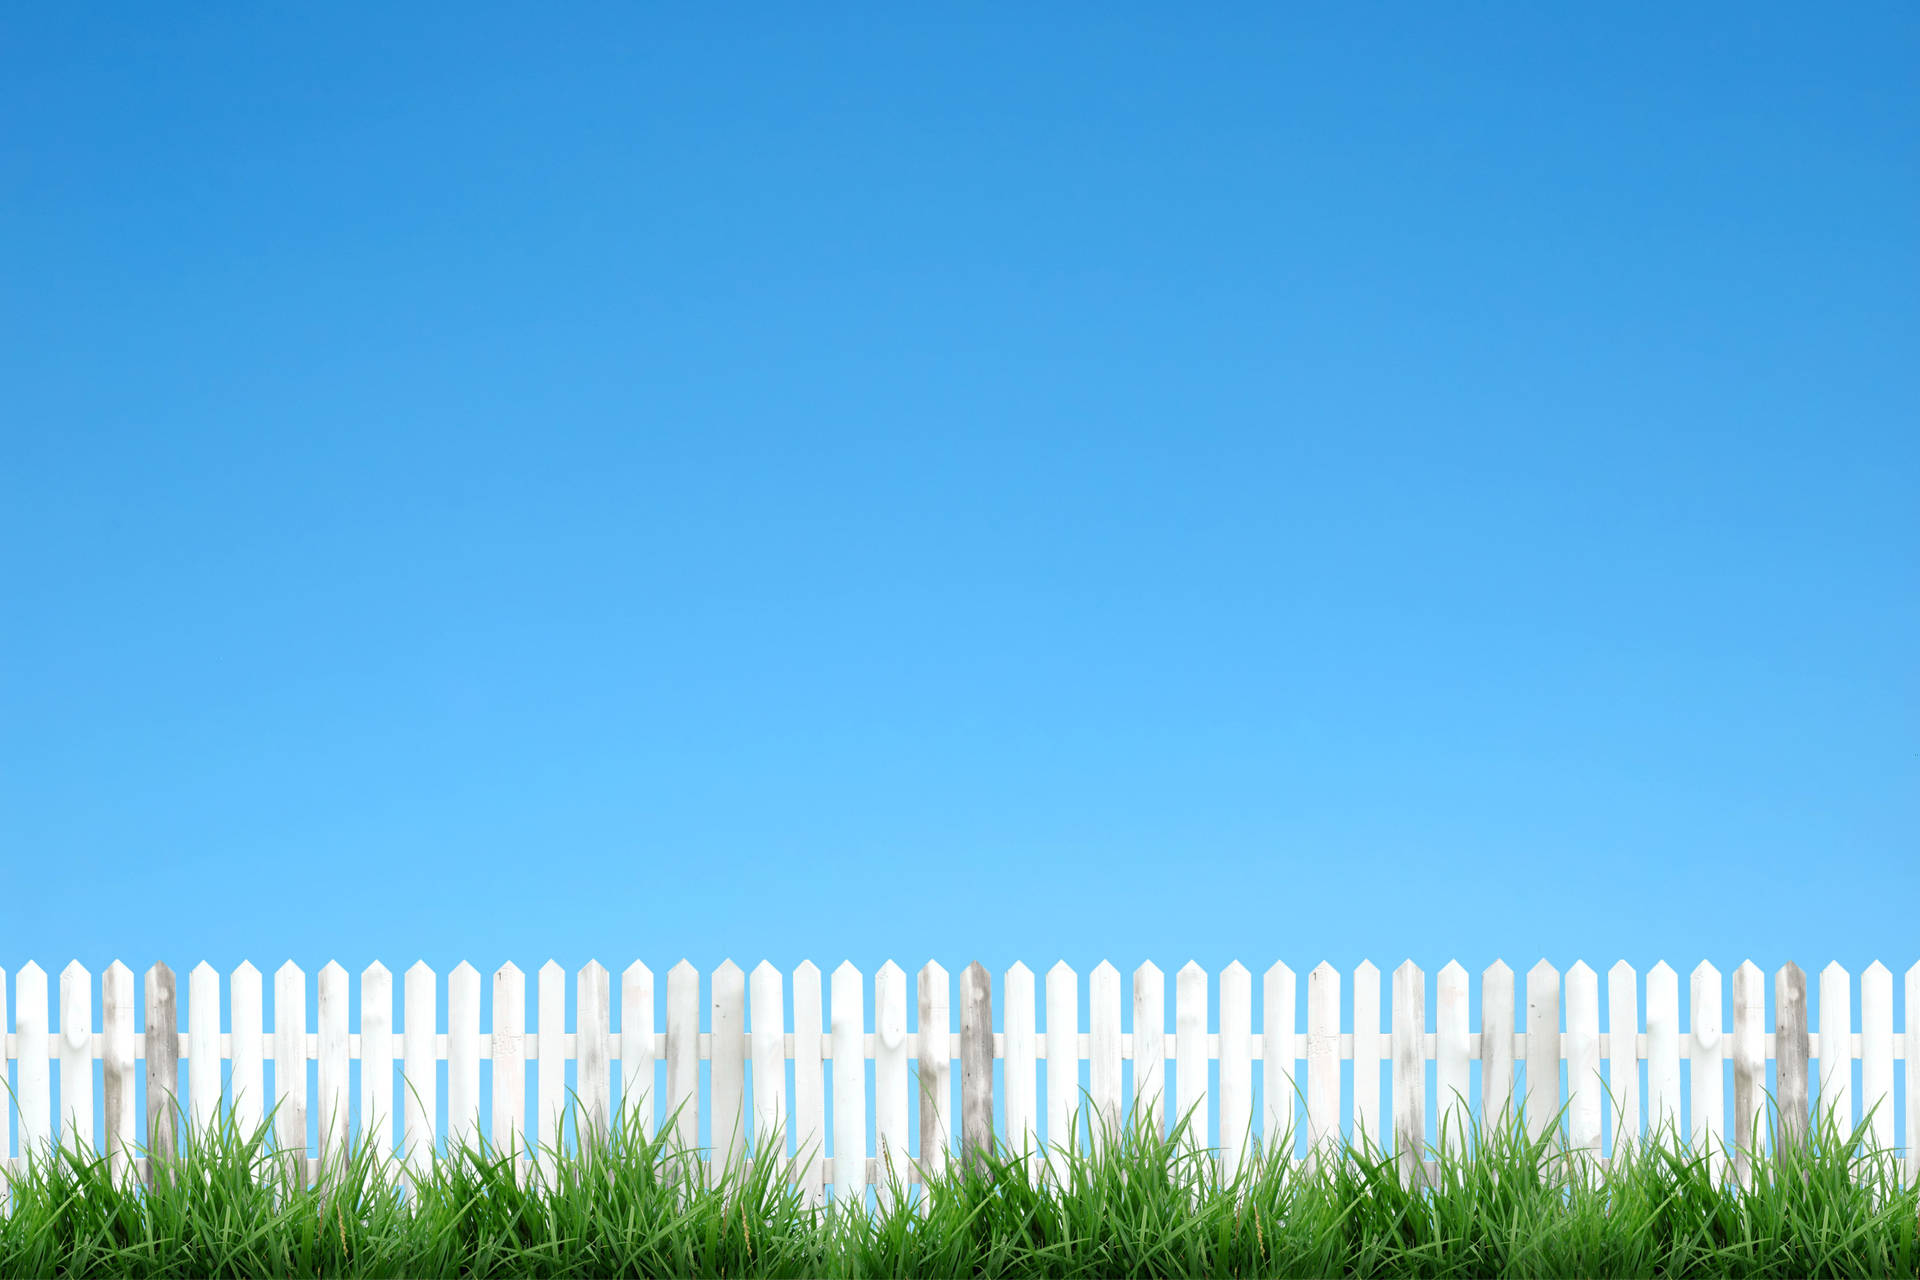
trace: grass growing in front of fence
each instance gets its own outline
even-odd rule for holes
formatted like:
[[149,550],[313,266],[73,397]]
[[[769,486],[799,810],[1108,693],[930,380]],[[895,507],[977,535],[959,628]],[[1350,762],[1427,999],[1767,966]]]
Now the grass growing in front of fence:
[[1069,1156],[1063,1188],[1052,1191],[1021,1159],[1000,1155],[935,1182],[924,1214],[913,1206],[813,1215],[771,1161],[704,1188],[680,1178],[666,1143],[622,1128],[602,1151],[560,1156],[550,1191],[523,1188],[506,1160],[482,1146],[439,1159],[414,1193],[407,1193],[361,1150],[326,1187],[298,1186],[259,1133],[241,1136],[227,1122],[142,1189],[115,1184],[104,1159],[57,1152],[14,1184],[11,1211],[0,1223],[0,1276],[1242,1276],[1920,1276],[1920,1194],[1826,1123],[1807,1145],[1762,1160],[1751,1192],[1737,1191],[1696,1156],[1657,1149],[1598,1176],[1580,1177],[1557,1150],[1511,1127],[1480,1135],[1473,1159],[1442,1150],[1430,1190],[1405,1190],[1393,1159],[1362,1150],[1313,1171],[1279,1161],[1257,1164],[1231,1186],[1209,1183],[1186,1143],[1134,1127],[1108,1157]]

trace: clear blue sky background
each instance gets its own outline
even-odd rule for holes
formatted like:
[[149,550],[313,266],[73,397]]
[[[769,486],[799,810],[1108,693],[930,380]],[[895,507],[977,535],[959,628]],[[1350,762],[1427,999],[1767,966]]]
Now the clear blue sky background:
[[370,8],[15,10],[0,55],[5,642],[0,672],[0,964],[412,964],[755,962],[1181,964],[1512,962],[1907,963],[1920,957],[1920,583],[1920,15],[1902,5],[1567,9],[1004,9],[941,16],[872,9]]

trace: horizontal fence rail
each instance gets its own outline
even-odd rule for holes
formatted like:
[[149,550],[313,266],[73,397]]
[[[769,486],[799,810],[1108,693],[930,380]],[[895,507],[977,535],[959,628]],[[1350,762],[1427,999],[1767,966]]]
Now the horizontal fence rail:
[[[1438,971],[1430,1031],[1425,973],[1410,961],[1392,972],[1383,1027],[1381,972],[1369,962],[1344,975],[1325,963],[1306,975],[1303,1027],[1295,971],[1276,963],[1259,980],[1257,1032],[1254,976],[1236,961],[1213,978],[1195,963],[1175,973],[1171,1025],[1163,971],[1144,963],[1131,974],[1129,1020],[1118,969],[1102,962],[1082,981],[1064,962],[1037,978],[1017,963],[996,982],[976,963],[953,980],[937,962],[922,967],[910,997],[906,972],[889,961],[868,978],[845,963],[824,984],[819,968],[721,965],[706,978],[684,960],[666,973],[662,1031],[653,972],[637,962],[620,974],[616,1032],[611,974],[596,962],[573,974],[575,1025],[567,1030],[568,973],[552,962],[538,970],[534,1022],[528,1027],[525,975],[511,963],[492,974],[491,1028],[482,1031],[482,974],[463,962],[441,980],[423,963],[404,973],[398,1011],[391,972],[376,962],[359,975],[359,1029],[349,1027],[350,974],[335,962],[318,972],[311,1025],[306,974],[290,962],[273,975],[273,1030],[266,1030],[262,973],[243,963],[227,977],[224,1031],[221,974],[203,963],[188,974],[184,1032],[173,970],[155,964],[136,1003],[133,972],[116,961],[100,976],[97,1029],[92,974],[76,962],[61,971],[55,1024],[46,972],[32,963],[16,973],[6,1056],[14,1084],[0,1151],[7,1176],[55,1144],[107,1155],[117,1173],[144,1173],[146,1154],[179,1150],[176,1115],[198,1129],[225,1113],[250,1134],[274,1107],[273,1144],[315,1174],[345,1143],[368,1141],[408,1179],[421,1175],[435,1149],[481,1136],[520,1155],[523,1175],[546,1166],[555,1145],[591,1141],[632,1107],[640,1131],[700,1151],[706,1172],[772,1155],[816,1204],[888,1194],[889,1178],[911,1185],[997,1140],[1058,1176],[1063,1147],[1094,1149],[1121,1126],[1188,1117],[1192,1136],[1228,1177],[1277,1142],[1311,1162],[1347,1138],[1393,1152],[1410,1179],[1435,1147],[1465,1142],[1468,1122],[1508,1115],[1596,1163],[1659,1137],[1688,1146],[1745,1183],[1755,1151],[1805,1134],[1815,1105],[1920,1179],[1920,963],[1904,976],[1905,1032],[1895,1033],[1892,974],[1876,961],[1859,976],[1859,1027],[1853,1026],[1853,976],[1835,963],[1818,975],[1819,1027],[1809,1026],[1806,974],[1790,963],[1768,978],[1749,961],[1733,972],[1730,1030],[1721,971],[1703,962],[1690,976],[1691,1026],[1680,1025],[1679,974],[1661,962],[1644,979],[1624,961],[1607,971],[1603,1031],[1600,975],[1584,963],[1534,966],[1521,982],[1498,961],[1479,976],[1478,1025],[1470,1019],[1470,974],[1456,962]],[[1896,1091],[1905,1105],[1904,1141],[1896,1142]],[[0,970],[0,1026],[9,987]]]

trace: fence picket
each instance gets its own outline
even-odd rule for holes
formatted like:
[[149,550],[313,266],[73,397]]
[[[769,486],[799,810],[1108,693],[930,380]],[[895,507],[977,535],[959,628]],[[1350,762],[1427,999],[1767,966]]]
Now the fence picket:
[[1763,1130],[1765,1078],[1764,975],[1750,959],[1737,968],[1733,976],[1734,1143],[1734,1178],[1740,1188],[1750,1187],[1755,1152],[1764,1150]]
[[220,980],[217,971],[204,961],[190,969],[188,1000],[188,1107],[191,1131],[204,1136],[215,1122],[221,1108]]
[[1555,1124],[1561,1101],[1561,1067],[1560,974],[1547,960],[1542,959],[1527,974],[1526,1080],[1524,1109],[1529,1137],[1537,1141],[1546,1135]]
[[50,1067],[49,990],[46,972],[31,960],[19,970],[16,980],[16,1048],[18,1059],[17,1097],[20,1114],[20,1156],[46,1157],[52,1149],[53,1139]]
[[461,1146],[474,1144],[479,1132],[480,1116],[481,982],[479,973],[469,962],[461,961],[449,974],[447,982],[447,1143],[450,1154]]
[[801,1187],[809,1207],[818,1210],[825,1205],[824,1170],[827,1140],[823,1058],[822,979],[819,969],[810,961],[803,961],[793,972],[794,1041],[794,1131]]
[[981,1169],[993,1143],[994,1098],[993,1091],[994,1040],[991,977],[985,967],[976,960],[964,970],[961,978],[962,1159],[970,1169]]
[[787,1123],[784,976],[770,962],[762,961],[750,975],[750,1048],[752,1064],[752,1093],[754,1114],[753,1155],[756,1160],[773,1160],[784,1163],[787,1157],[786,1128]]
[[1583,960],[1577,960],[1566,974],[1566,1035],[1568,1143],[1577,1160],[1575,1171],[1581,1177],[1590,1175],[1601,1152],[1604,1082],[1600,1076],[1598,974]]
[[[920,1137],[920,1166],[922,1180],[942,1175],[947,1168],[952,1139],[952,1038],[950,980],[945,968],[929,960],[918,975],[918,1013],[919,1043],[917,1051]],[[923,1198],[920,1203],[923,1210],[928,1202]]]
[[590,960],[576,975],[576,1142],[582,1149],[607,1141],[611,1115],[611,1072],[612,1068],[610,974],[597,960]]
[[1409,959],[1396,969],[1394,977],[1392,1020],[1393,1071],[1391,1081],[1394,1141],[1402,1184],[1411,1187],[1423,1180],[1425,1141],[1425,987],[1423,971]]
[[[95,1126],[93,1074],[92,975],[75,959],[61,973],[61,1015],[59,1039],[62,1122],[60,1128],[62,1145],[79,1155],[92,1156],[95,1150]],[[215,1085],[217,1089],[218,1075],[216,1057]]]
[[1037,1137],[1037,1075],[1035,1033],[1034,983],[1031,971],[1018,961],[1006,972],[1004,991],[1004,1053],[1002,1074],[1006,1096],[1005,1107],[1007,1144],[1013,1152],[1027,1155],[1029,1168],[1034,1168],[1039,1148]]
[[1470,1067],[1469,974],[1456,959],[1441,968],[1436,985],[1436,1099],[1437,1115],[1436,1134],[1440,1147],[1464,1152],[1471,1127]]
[[402,1098],[404,1161],[415,1188],[428,1175],[437,1145],[438,1053],[437,973],[421,959],[408,969],[403,977]]
[[1648,1043],[1647,1142],[1658,1141],[1670,1147],[1677,1147],[1682,1136],[1680,1049],[1677,972],[1662,959],[1648,973],[1646,987],[1646,1020]]
[[735,1172],[744,1156],[747,1121],[745,1109],[746,1014],[745,975],[735,962],[727,958],[714,971],[709,984],[710,1015],[709,1060],[709,1119],[710,1173],[717,1179]]
[[[364,968],[361,975],[361,1141],[372,1144],[371,1160],[376,1171],[384,1175],[390,1170],[394,1148],[394,1112],[393,994],[391,972],[377,961]],[[236,1091],[239,1079],[239,1021],[243,1007],[240,970],[236,970],[233,982],[234,1019],[236,1024],[235,1071]],[[256,973],[250,1017],[257,1033],[259,1021],[258,977]]]
[[1609,1037],[1608,1086],[1612,1101],[1613,1151],[1616,1157],[1628,1155],[1638,1141],[1640,1129],[1640,1082],[1638,1036],[1639,1029],[1637,975],[1634,968],[1622,959],[1608,970],[1607,982]]
[[493,980],[491,1048],[492,1077],[491,1118],[491,1142],[496,1154],[511,1158],[516,1184],[524,1185],[528,1168],[527,1157],[530,1145],[526,1121],[525,1027],[526,999],[524,973],[510,961],[496,969]]
[[1916,962],[1906,972],[1904,982],[1904,1067],[1906,1104],[1905,1111],[1905,1173],[1909,1182],[1920,1182],[1920,962]]
[[342,1169],[350,1137],[350,1069],[349,974],[337,961],[330,961],[319,971],[317,988],[318,1056],[317,1083],[318,1087],[317,1130],[323,1177],[329,1166]]
[[[117,959],[108,966],[102,977],[103,1066],[102,1075],[105,1133],[110,1175],[115,1185],[127,1185],[141,1137],[136,1127],[135,1022],[133,978],[131,970]],[[4,971],[0,971],[0,1030],[6,1025]],[[0,1152],[4,1152],[10,1137],[7,1123],[0,1119]],[[10,1109],[0,1104],[0,1114]]]
[[1725,1153],[1724,1108],[1723,982],[1719,969],[1704,960],[1692,973],[1690,1000],[1691,1042],[1690,1070],[1693,1150],[1706,1154],[1708,1167],[1717,1181],[1723,1171]]
[[1167,1123],[1167,1100],[1165,1096],[1165,1006],[1164,977],[1161,970],[1150,961],[1136,967],[1132,978],[1133,998],[1132,1036],[1133,1092],[1136,1113],[1144,1112],[1143,1122],[1153,1133],[1165,1135]]
[[1383,1041],[1380,1012],[1380,977],[1378,968],[1370,961],[1364,961],[1353,970],[1353,1066],[1352,1140],[1357,1148],[1366,1143],[1384,1148],[1379,1116],[1381,1094],[1380,1077]]
[[[177,1006],[174,973],[164,962],[151,965],[145,977],[146,1143],[149,1160],[172,1157],[177,1148],[178,1095],[179,1091]],[[23,1060],[21,1077],[22,1103],[24,1109],[28,1080]],[[28,1135],[26,1115],[23,1110],[21,1135],[23,1152],[26,1148]],[[20,972],[24,980],[28,969],[39,970],[31,964]],[[39,982],[44,1006],[44,976]],[[45,1115],[44,1104],[39,1111]]]
[[1260,1148],[1265,1154],[1284,1150],[1291,1159],[1297,1133],[1297,991],[1294,970],[1277,961],[1263,975],[1263,1039],[1262,1054],[1263,1122]]
[[1810,1051],[1805,974],[1796,963],[1787,962],[1775,974],[1776,1046],[1775,1052],[1778,1123],[1776,1142],[1805,1142],[1808,1132]]
[[903,1189],[911,1174],[908,1101],[910,1048],[907,1035],[905,972],[889,959],[876,972],[874,982],[874,1061],[875,1153],[879,1170],[875,1199],[883,1211],[891,1205],[895,1178]]
[[655,1116],[656,1032],[654,977],[649,967],[635,960],[623,973],[621,1005],[622,1034],[620,1046],[621,1064],[621,1095],[619,1103],[624,1123],[632,1126],[639,1137],[651,1139],[657,1131]]
[[543,1184],[551,1186],[559,1153],[565,1150],[565,1121],[567,1106],[565,1072],[566,971],[555,959],[543,963],[536,976],[536,1122],[529,1126],[529,1139],[534,1155],[534,1170]]
[[1894,1039],[1892,1025],[1893,1008],[1891,974],[1877,959],[1863,971],[1860,984],[1862,1041],[1861,1102],[1862,1115],[1867,1119],[1871,1147],[1880,1152],[1892,1153],[1895,1143],[1895,1107],[1893,1083]]
[[294,1187],[306,1186],[308,1092],[307,1083],[306,993],[304,971],[290,960],[275,972],[274,1043],[276,1117],[276,1140]]
[[836,1205],[845,1210],[864,1209],[867,1184],[866,1058],[864,1048],[865,1026],[865,1000],[863,974],[850,962],[843,962],[833,973],[831,981],[831,1027],[833,1058],[833,1192]]
[[1079,1108],[1078,992],[1077,973],[1062,960],[1049,969],[1046,981],[1046,1034],[1047,1094],[1045,1145],[1049,1175],[1054,1185],[1064,1185],[1066,1173],[1065,1150],[1078,1150],[1074,1119]]
[[1341,974],[1328,963],[1323,961],[1308,974],[1307,1087],[1308,1161],[1315,1168],[1335,1154],[1340,1140],[1341,1038]]
[[1482,1028],[1482,1122],[1491,1126],[1509,1124],[1516,1120],[1514,1084],[1516,997],[1516,984],[1514,972],[1504,961],[1496,960],[1482,974],[1481,1024]]
[[1219,1086],[1219,1146],[1222,1176],[1230,1181],[1240,1176],[1256,1137],[1252,1129],[1252,992],[1250,972],[1236,959],[1223,970],[1219,980],[1220,1015]]
[[1208,976],[1196,962],[1189,961],[1176,974],[1175,1045],[1175,1079],[1177,1106],[1174,1123],[1186,1122],[1186,1143],[1190,1149],[1200,1151],[1210,1147],[1209,1053],[1207,1028],[1208,1000]]
[[1819,981],[1819,1022],[1820,1042],[1818,1084],[1816,1103],[1822,1113],[1831,1114],[1841,1134],[1851,1134],[1855,1121],[1852,1104],[1851,980],[1849,972],[1836,961],[1822,970]]

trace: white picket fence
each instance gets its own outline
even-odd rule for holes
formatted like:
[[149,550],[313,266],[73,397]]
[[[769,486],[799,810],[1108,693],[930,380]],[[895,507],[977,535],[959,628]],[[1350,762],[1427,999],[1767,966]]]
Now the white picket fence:
[[[482,1032],[482,974],[463,962],[446,977],[446,1032],[438,1032],[440,977],[423,963],[404,974],[402,1028],[395,1031],[392,975],[377,963],[360,974],[361,1025],[349,1028],[350,974],[333,962],[318,973],[316,1017],[309,1023],[307,976],[290,962],[274,975],[274,1030],[265,1031],[262,974],[244,963],[227,978],[228,1031],[222,1031],[222,976],[203,963],[187,977],[187,1031],[180,1033],[173,972],[158,964],[145,975],[145,1031],[136,1031],[133,973],[116,961],[100,978],[97,1030],[92,975],[76,962],[61,972],[57,1028],[50,1020],[47,973],[31,963],[16,974],[6,1055],[15,1072],[5,1171],[58,1140],[139,1172],[142,1151],[175,1149],[169,1098],[199,1127],[225,1106],[249,1132],[262,1121],[265,1063],[275,1063],[276,1145],[305,1155],[310,1175],[342,1140],[366,1140],[416,1174],[436,1145],[485,1133],[526,1153],[566,1140],[567,1064],[575,1065],[574,1140],[606,1127],[621,1102],[637,1103],[646,1132],[673,1114],[677,1142],[697,1149],[705,1112],[710,1163],[811,1150],[794,1175],[815,1202],[884,1193],[888,1171],[909,1184],[992,1135],[1057,1161],[1061,1143],[1085,1144],[1146,1108],[1188,1116],[1229,1173],[1266,1139],[1300,1134],[1308,1160],[1342,1135],[1365,1134],[1412,1165],[1438,1141],[1459,1141],[1462,1111],[1490,1117],[1515,1107],[1536,1135],[1558,1119],[1567,1145],[1601,1159],[1604,1114],[1615,1146],[1672,1131],[1743,1178],[1749,1150],[1780,1126],[1802,1133],[1815,1100],[1849,1126],[1869,1113],[1873,1146],[1902,1150],[1906,1177],[1920,1174],[1920,963],[1905,974],[1905,1034],[1895,1034],[1892,975],[1877,961],[1860,975],[1860,1028],[1851,1026],[1852,975],[1833,964],[1819,975],[1819,1028],[1808,1027],[1805,975],[1791,963],[1774,974],[1775,1025],[1766,1026],[1767,978],[1749,961],[1732,975],[1732,1032],[1723,1027],[1723,975],[1705,962],[1691,974],[1692,1027],[1680,1026],[1678,974],[1662,962],[1641,980],[1623,961],[1606,974],[1608,1032],[1601,1031],[1600,975],[1582,962],[1562,974],[1543,960],[1518,984],[1501,962],[1480,974],[1480,1027],[1469,1025],[1469,973],[1455,962],[1439,970],[1431,1032],[1424,972],[1409,961],[1392,974],[1390,1028],[1382,1029],[1380,971],[1366,963],[1353,970],[1348,1006],[1341,973],[1324,963],[1307,974],[1304,1030],[1294,970],[1276,963],[1260,979],[1261,1032],[1253,1031],[1254,977],[1236,962],[1213,979],[1195,963],[1177,972],[1170,1032],[1163,972],[1145,963],[1131,975],[1132,1031],[1124,1030],[1122,974],[1104,962],[1088,976],[1083,1020],[1081,976],[1063,963],[1048,971],[1039,1008],[1034,973],[1016,963],[998,986],[979,964],[961,973],[958,1027],[948,971],[931,962],[918,975],[916,1028],[909,1031],[907,974],[890,961],[868,979],[849,963],[834,971],[825,1005],[820,970],[804,962],[788,977],[766,963],[747,975],[729,961],[703,980],[684,960],[666,974],[664,1032],[658,1029],[654,973],[637,962],[620,975],[620,1031],[611,1030],[610,973],[596,962],[575,974],[576,1025],[566,1029],[567,973],[551,962],[538,971],[536,1027],[525,1027],[525,976],[510,963],[493,973],[492,1027]],[[1895,1144],[1895,1066],[1904,1060],[1905,1142]],[[356,1107],[349,1064],[400,1064],[400,1071],[361,1071]],[[144,1068],[146,1107],[136,1116],[137,1062]],[[1254,1117],[1254,1063],[1261,1064],[1262,1115]],[[537,1104],[527,1112],[527,1065],[535,1065]],[[1391,1108],[1380,1109],[1382,1065],[1390,1072]],[[447,1064],[444,1116],[438,1096],[438,1063]],[[491,1062],[491,1097],[483,1099],[481,1062]],[[54,1062],[62,1095],[56,1113],[50,1089]],[[1174,1064],[1172,1097],[1162,1100],[1167,1063]],[[1690,1100],[1681,1129],[1683,1061]],[[0,1026],[8,987],[0,970]],[[310,1108],[321,1139],[309,1145]]]

